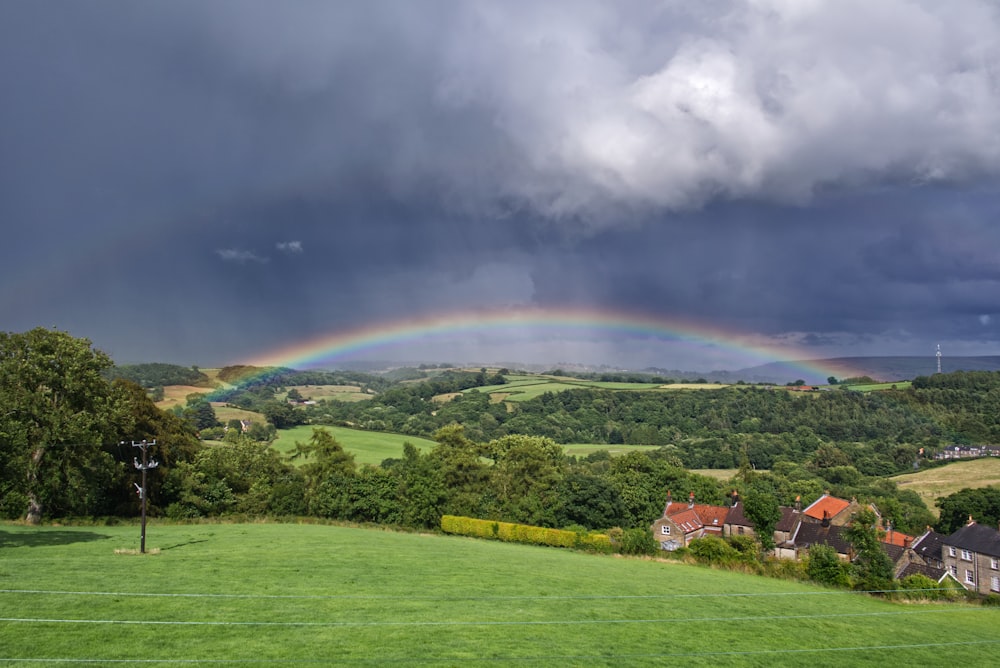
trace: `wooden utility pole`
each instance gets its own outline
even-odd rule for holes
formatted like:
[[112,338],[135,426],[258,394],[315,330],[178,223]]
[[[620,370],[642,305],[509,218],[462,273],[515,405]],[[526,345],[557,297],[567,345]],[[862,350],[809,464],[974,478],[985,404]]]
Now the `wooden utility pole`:
[[132,442],[133,447],[139,447],[142,453],[142,459],[141,464],[137,458],[134,458],[134,464],[135,468],[141,471],[141,487],[136,485],[141,502],[141,535],[140,552],[145,554],[146,526],[147,496],[146,490],[147,470],[156,468],[159,465],[157,461],[148,459],[148,446],[157,444],[155,440],[148,444],[145,439],[140,442]]

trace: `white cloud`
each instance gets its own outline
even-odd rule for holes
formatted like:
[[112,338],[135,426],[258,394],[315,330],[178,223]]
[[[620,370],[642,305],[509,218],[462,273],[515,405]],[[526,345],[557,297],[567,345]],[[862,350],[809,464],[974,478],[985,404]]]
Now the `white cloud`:
[[235,248],[219,249],[215,251],[223,261],[244,264],[248,262],[267,263],[269,258],[259,256],[251,251]]
[[295,240],[290,241],[280,242],[276,243],[276,249],[279,251],[290,254],[297,254],[303,252],[303,247],[301,241]]
[[819,188],[832,184],[867,185],[883,180],[919,182],[964,179],[983,172],[1000,173],[1000,46],[997,8],[986,2],[941,3],[898,0],[815,2],[762,1],[699,8],[668,2],[665,11],[631,5],[573,3],[562,11],[511,4],[467,6],[466,30],[456,32],[453,61],[439,95],[442,103],[460,108],[491,107],[498,127],[519,153],[520,167],[497,175],[501,187],[552,215],[572,214],[615,202],[676,209],[700,206],[713,197],[746,197],[804,202]]

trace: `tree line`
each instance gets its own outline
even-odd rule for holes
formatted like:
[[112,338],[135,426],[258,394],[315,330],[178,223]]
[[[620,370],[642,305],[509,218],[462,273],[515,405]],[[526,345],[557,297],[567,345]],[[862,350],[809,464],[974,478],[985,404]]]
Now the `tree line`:
[[[778,504],[806,503],[826,492],[876,503],[899,531],[917,533],[934,520],[920,498],[882,477],[882,472],[912,465],[916,444],[888,437],[889,425],[914,424],[910,434],[933,433],[947,413],[943,396],[983,411],[990,405],[965,393],[995,393],[998,375],[975,379],[975,388],[961,391],[970,379],[955,377],[955,388],[937,376],[931,386],[877,396],[835,392],[806,397],[753,388],[700,392],[611,392],[587,389],[545,395],[511,412],[475,390],[443,405],[430,400],[442,390],[477,387],[500,380],[483,371],[445,374],[431,382],[392,386],[349,410],[343,402],[321,401],[314,407],[287,409],[316,425],[313,436],[288,458],[252,437],[231,429],[222,445],[206,446],[196,437],[200,420],[214,419],[209,402],[196,397],[178,415],[158,409],[143,388],[121,377],[110,381],[105,374],[113,362],[88,342],[57,331],[38,329],[21,334],[0,334],[0,513],[7,517],[134,516],[137,512],[132,440],[157,441],[151,453],[162,465],[149,473],[150,513],[179,519],[220,515],[279,516],[307,515],[342,520],[434,528],[443,513],[551,527],[646,529],[662,511],[667,489],[682,497],[693,491],[699,502],[722,504],[735,486],[750,506],[764,507],[761,517]],[[425,452],[407,444],[401,457],[373,466],[359,464],[319,423],[347,420],[433,436],[436,446]],[[655,449],[611,457],[605,449],[583,458],[567,457],[551,432],[586,420],[607,436],[645,426],[673,437]],[[711,455],[713,463],[740,468],[735,480],[723,482],[686,470]],[[856,424],[842,427],[853,436],[876,434],[873,440],[834,440],[826,427],[837,413]],[[274,403],[276,385],[260,383],[244,391]]]

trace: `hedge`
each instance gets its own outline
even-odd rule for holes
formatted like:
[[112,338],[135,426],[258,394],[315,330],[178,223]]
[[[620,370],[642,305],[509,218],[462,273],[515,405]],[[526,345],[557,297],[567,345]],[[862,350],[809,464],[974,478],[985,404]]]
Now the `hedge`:
[[613,548],[610,538],[604,534],[594,534],[465,517],[444,515],[441,520],[441,529],[446,533],[528,544],[581,549],[599,552],[612,552]]

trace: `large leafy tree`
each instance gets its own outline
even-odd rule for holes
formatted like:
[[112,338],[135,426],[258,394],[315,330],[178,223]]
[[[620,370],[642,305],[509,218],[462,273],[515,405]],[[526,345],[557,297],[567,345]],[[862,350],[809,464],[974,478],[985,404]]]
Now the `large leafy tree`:
[[67,512],[89,512],[98,501],[100,484],[113,476],[116,465],[113,457],[101,445],[115,442],[115,424],[111,387],[101,374],[113,364],[107,355],[93,348],[89,340],[73,337],[61,331],[37,328],[23,333],[0,333],[0,449],[2,453],[0,479],[3,495],[21,499],[27,506],[26,520],[37,524],[48,506]]
[[945,534],[949,534],[963,527],[970,517],[980,524],[996,526],[1000,518],[1000,487],[986,487],[982,488],[966,488],[940,499],[936,503],[940,510],[940,519],[938,525],[938,530]]
[[882,545],[881,538],[884,533],[879,527],[874,512],[866,508],[859,512],[850,526],[844,531],[844,535],[850,542],[855,552],[854,567],[857,577],[856,587],[867,591],[880,591],[892,587],[893,571],[893,564]]

